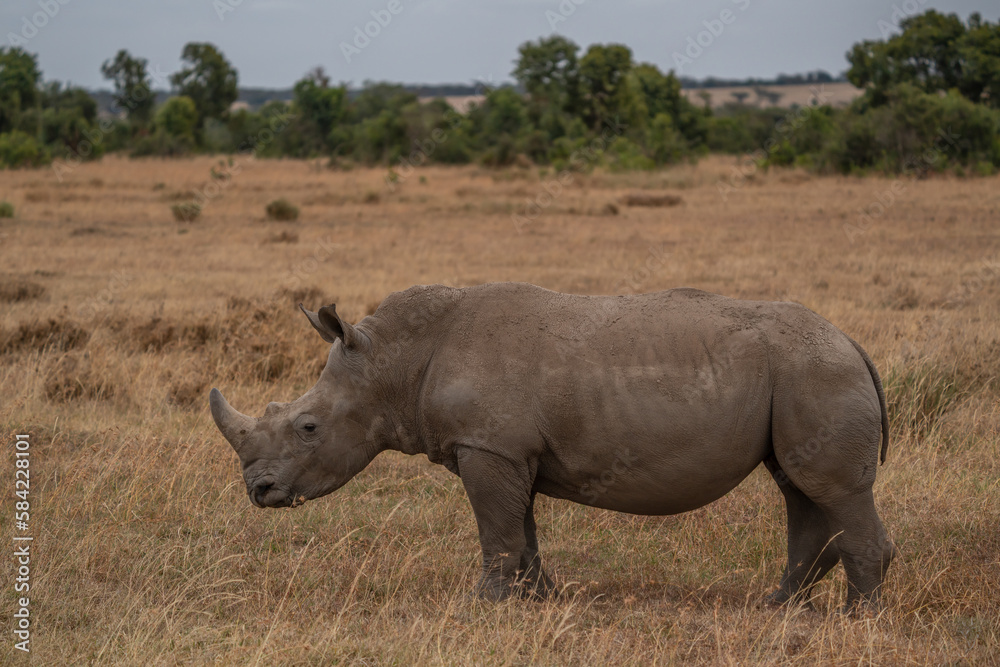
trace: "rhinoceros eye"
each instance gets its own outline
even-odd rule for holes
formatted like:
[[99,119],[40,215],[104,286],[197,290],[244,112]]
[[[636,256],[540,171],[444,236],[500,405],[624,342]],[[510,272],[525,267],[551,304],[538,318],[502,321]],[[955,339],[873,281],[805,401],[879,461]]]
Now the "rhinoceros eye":
[[312,423],[308,423],[303,426],[303,429],[307,432],[311,433],[315,431],[316,429],[316,425]]

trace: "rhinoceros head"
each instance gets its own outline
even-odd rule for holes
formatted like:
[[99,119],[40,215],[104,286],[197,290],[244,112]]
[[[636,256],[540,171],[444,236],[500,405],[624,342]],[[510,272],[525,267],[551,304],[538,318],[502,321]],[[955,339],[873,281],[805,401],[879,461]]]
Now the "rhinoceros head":
[[373,403],[365,397],[371,391],[367,375],[371,341],[365,333],[340,319],[333,305],[322,308],[316,314],[299,306],[325,341],[333,344],[327,363],[317,384],[292,403],[270,403],[261,418],[255,419],[233,409],[220,392],[213,388],[210,395],[210,406],[216,425],[239,455],[249,498],[257,507],[279,507],[294,506],[335,491],[359,472],[383,449],[372,431],[380,418],[368,407]]

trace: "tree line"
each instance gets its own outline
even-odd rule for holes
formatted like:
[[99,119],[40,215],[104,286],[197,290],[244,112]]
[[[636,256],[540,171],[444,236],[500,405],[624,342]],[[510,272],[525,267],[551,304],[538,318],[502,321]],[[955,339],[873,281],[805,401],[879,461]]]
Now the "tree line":
[[[651,169],[713,152],[747,154],[763,165],[798,165],[829,172],[904,171],[912,168],[993,174],[1000,164],[1000,26],[973,14],[966,20],[932,10],[901,20],[898,34],[855,44],[847,54],[847,79],[864,92],[844,109],[823,102],[821,86],[831,78],[823,72],[806,76],[819,90],[817,105],[789,109],[749,106],[739,100],[716,109],[686,99],[680,79],[653,64],[636,62],[628,46],[596,43],[585,50],[559,34],[521,44],[512,74],[517,86],[481,87],[482,101],[459,113],[441,98],[425,102],[400,85],[368,82],[360,92],[350,93],[344,85],[334,85],[320,67],[295,82],[291,101],[271,101],[255,110],[233,107],[238,95],[238,72],[215,46],[205,43],[188,43],[182,51],[183,69],[168,76],[150,72],[147,61],[122,50],[103,64],[100,72],[113,84],[117,117],[100,118],[93,98],[82,89],[43,82],[35,56],[19,48],[0,48],[0,166],[15,167],[94,159],[109,151],[125,151],[134,156],[252,152],[262,157],[324,157],[336,164],[394,165],[410,161],[498,166],[526,163],[564,167],[600,138],[598,151],[587,150],[587,165],[616,169]],[[152,91],[158,76],[170,81],[172,95],[159,106]]]

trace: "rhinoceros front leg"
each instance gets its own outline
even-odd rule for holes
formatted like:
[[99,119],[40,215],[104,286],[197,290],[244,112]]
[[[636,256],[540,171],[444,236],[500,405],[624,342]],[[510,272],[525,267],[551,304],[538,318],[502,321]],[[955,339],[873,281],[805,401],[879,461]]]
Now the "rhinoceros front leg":
[[500,456],[468,447],[461,447],[457,452],[460,475],[476,517],[483,557],[481,578],[476,588],[476,594],[483,599],[502,600],[514,595],[525,596],[547,592],[554,586],[541,569],[533,515],[532,475],[527,463],[518,464]]
[[526,541],[526,545],[522,553],[520,564],[520,581],[522,590],[539,597],[549,597],[558,593],[556,586],[543,570],[539,553],[534,516],[534,493],[532,493],[524,519],[524,529]]

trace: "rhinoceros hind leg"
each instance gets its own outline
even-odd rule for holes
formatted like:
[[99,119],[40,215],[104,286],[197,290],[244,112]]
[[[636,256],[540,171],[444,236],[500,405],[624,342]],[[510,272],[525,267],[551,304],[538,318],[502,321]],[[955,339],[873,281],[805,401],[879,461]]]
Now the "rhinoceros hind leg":
[[834,543],[834,535],[827,517],[823,510],[794,485],[772,455],[763,462],[779,486],[785,499],[788,519],[787,533],[788,551],[788,563],[782,576],[779,588],[767,597],[767,601],[774,604],[797,603],[808,603],[814,585],[828,573],[838,562],[840,555]]
[[868,490],[850,497],[831,502],[824,509],[839,533],[835,540],[847,574],[848,584],[847,601],[843,611],[853,614],[860,610],[877,612],[881,605],[881,589],[889,564],[898,551],[888,537],[875,508],[872,492]]

